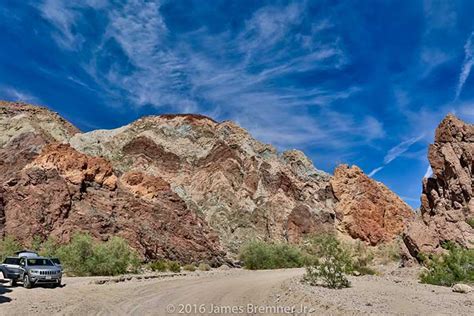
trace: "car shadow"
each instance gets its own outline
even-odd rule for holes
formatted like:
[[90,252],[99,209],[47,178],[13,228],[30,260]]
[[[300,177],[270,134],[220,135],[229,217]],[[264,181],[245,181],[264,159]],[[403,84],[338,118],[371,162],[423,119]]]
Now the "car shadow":
[[7,303],[11,301],[12,299],[8,297],[5,297],[4,294],[7,293],[12,292],[12,290],[3,286],[4,285],[0,285],[0,304],[5,303]]

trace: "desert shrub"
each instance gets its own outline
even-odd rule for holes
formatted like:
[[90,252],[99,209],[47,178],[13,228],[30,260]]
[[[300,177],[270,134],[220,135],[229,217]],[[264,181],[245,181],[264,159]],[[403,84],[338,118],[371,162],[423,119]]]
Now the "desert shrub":
[[168,270],[168,265],[166,261],[162,260],[156,260],[158,261],[154,261],[149,264],[149,267],[152,271],[165,272]]
[[367,245],[360,241],[357,241],[356,243],[350,246],[349,251],[351,258],[351,268],[353,273],[357,272],[361,275],[373,275],[377,272],[372,268],[370,266],[374,259],[374,255],[373,250],[369,249]]
[[31,244],[30,249],[34,251],[39,252],[42,244],[42,238],[38,236],[34,236],[32,241]]
[[466,222],[468,224],[473,228],[474,228],[474,217],[467,219]]
[[60,258],[67,272],[71,273],[75,275],[80,276],[89,275],[93,267],[92,264],[92,258],[94,254],[94,249],[93,240],[91,236],[87,234],[80,233],[76,233],[71,239],[69,243],[61,246],[57,250],[57,254]]
[[398,262],[402,259],[400,254],[401,250],[400,246],[401,240],[399,239],[395,239],[394,241],[380,245],[375,249],[375,259],[379,262],[383,264],[387,264],[391,262]]
[[345,274],[353,272],[353,264],[350,252],[339,242],[335,236],[329,235],[320,235],[312,239],[307,246],[307,250],[313,258],[306,266],[306,273],[303,279],[311,285],[320,285],[337,289],[351,286],[350,283]]
[[125,240],[119,237],[114,237],[104,243],[94,242],[90,235],[81,233],[76,233],[68,244],[61,246],[57,249],[56,254],[61,260],[67,272],[71,273],[77,276],[94,275],[115,275],[125,273],[129,267],[135,268],[139,260],[130,248]]
[[298,247],[284,243],[273,244],[260,241],[252,241],[243,246],[240,252],[240,260],[244,262],[244,267],[251,270],[264,269],[293,268],[303,266],[303,255],[301,251]]
[[188,271],[194,272],[196,270],[196,266],[193,264],[188,264],[183,266],[183,270]]
[[427,270],[420,275],[421,282],[430,284],[446,286],[451,286],[456,283],[463,282],[470,283],[474,282],[474,249],[465,249],[451,243],[447,243],[444,247],[447,251],[447,253],[436,255],[426,256],[428,255],[421,255],[420,257]]
[[57,255],[58,250],[60,246],[57,240],[52,237],[50,237],[45,241],[43,242],[39,248],[39,251],[40,255],[47,257],[56,257]]
[[0,240],[0,257],[1,263],[8,256],[13,256],[15,252],[21,250],[21,246],[19,242],[14,238],[10,236],[7,236]]
[[198,270],[203,271],[209,271],[211,270],[211,266],[208,264],[204,263],[200,263],[198,266]]
[[168,268],[168,270],[172,272],[177,273],[181,271],[181,267],[179,263],[175,261],[169,261],[167,262]]
[[104,243],[96,243],[93,248],[93,255],[91,259],[92,270],[88,271],[91,275],[116,275],[125,273],[129,267],[132,267],[136,264],[134,259],[135,253],[130,248],[127,242],[123,239],[119,237],[113,237]]

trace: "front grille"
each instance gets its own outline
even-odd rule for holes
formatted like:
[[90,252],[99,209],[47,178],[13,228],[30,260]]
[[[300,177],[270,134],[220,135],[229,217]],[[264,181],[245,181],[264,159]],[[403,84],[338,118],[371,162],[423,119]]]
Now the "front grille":
[[57,274],[53,271],[40,271],[40,275],[52,275]]

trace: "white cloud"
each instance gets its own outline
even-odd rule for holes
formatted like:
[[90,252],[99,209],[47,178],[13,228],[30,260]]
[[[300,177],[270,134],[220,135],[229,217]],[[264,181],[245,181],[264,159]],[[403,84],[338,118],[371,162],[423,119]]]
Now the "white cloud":
[[368,175],[370,177],[374,176],[374,175],[384,168],[384,166],[380,166],[382,167],[378,167],[372,170]]
[[384,168],[394,160],[407,151],[408,151],[411,146],[422,139],[423,139],[424,135],[424,134],[408,139],[391,148],[386,154],[382,165],[372,170],[372,171],[367,175],[371,177],[380,171]]
[[[385,135],[382,123],[372,116],[362,116],[350,113],[342,113],[331,106],[334,102],[349,98],[360,91],[359,87],[349,85],[340,89],[329,89],[317,84],[309,88],[290,84],[285,87],[275,86],[274,82],[288,75],[293,75],[315,70],[329,71],[338,69],[348,63],[348,57],[327,16],[322,21],[314,21],[308,32],[302,33],[294,30],[306,13],[305,3],[296,3],[285,6],[272,5],[263,7],[247,19],[242,30],[236,33],[225,31],[215,34],[203,28],[182,34],[172,42],[168,39],[172,35],[160,13],[159,1],[131,0],[120,6],[108,7],[105,2],[66,2],[47,0],[41,8],[43,16],[51,22],[63,39],[55,38],[60,46],[70,50],[82,46],[81,35],[75,27],[81,17],[80,6],[102,9],[107,31],[94,51],[93,58],[80,61],[86,71],[99,86],[122,104],[126,98],[133,106],[152,105],[156,107],[167,107],[179,112],[199,112],[237,121],[264,141],[273,143],[282,148],[315,145],[342,149],[348,151],[357,145],[381,138]],[[107,45],[111,41],[117,43],[127,60],[115,59],[111,61]],[[105,71],[99,66],[103,59],[113,63]],[[318,109],[310,115],[310,107]],[[75,83],[82,84],[78,80],[69,79]]]
[[390,163],[390,162],[394,160],[402,154],[406,152],[413,144],[421,140],[424,136],[425,135],[420,135],[416,137],[413,137],[400,143],[392,148],[388,151],[384,158],[384,163],[385,165]]
[[0,96],[5,99],[13,101],[20,101],[29,103],[33,103],[37,104],[41,103],[40,99],[36,97],[30,93],[26,91],[16,89],[12,87],[4,86],[0,88]]
[[454,99],[456,101],[458,100],[463,88],[466,81],[469,76],[471,69],[474,64],[474,43],[473,41],[474,31],[469,37],[464,46],[465,57],[463,63],[459,77],[458,83]]
[[55,26],[56,30],[53,34],[53,37],[58,44],[62,47],[71,50],[79,49],[86,39],[80,34],[74,32],[74,27],[80,16],[80,8],[84,8],[88,7],[96,9],[104,8],[108,2],[107,0],[71,0],[67,1],[59,0],[46,0],[37,3],[38,9],[43,17],[45,19]]

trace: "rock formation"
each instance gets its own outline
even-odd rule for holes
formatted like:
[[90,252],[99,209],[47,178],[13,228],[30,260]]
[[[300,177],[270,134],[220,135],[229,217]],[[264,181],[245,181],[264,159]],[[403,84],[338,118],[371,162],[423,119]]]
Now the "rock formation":
[[402,200],[382,184],[373,180],[363,173],[361,169],[355,166],[340,165],[335,171],[334,176],[331,181],[332,186],[336,200],[335,210],[339,229],[350,236],[367,242],[372,245],[376,245],[391,240],[395,237],[400,235],[406,227],[408,220],[414,216],[412,209]]
[[271,146],[256,141],[243,129],[231,122],[218,123],[210,118],[193,115],[161,115],[163,116],[146,117],[119,129],[107,131],[102,130],[76,135],[70,142],[78,151],[108,159],[118,171],[129,173],[141,172],[151,176],[158,176],[171,184],[171,188],[186,202],[188,208],[200,214],[219,235],[226,250],[235,253],[243,242],[253,238],[297,242],[305,235],[318,231],[334,229],[333,199],[329,183],[330,175],[315,169],[310,160],[299,151],[290,151],[280,154]]
[[68,241],[75,231],[88,232],[98,239],[104,240],[113,235],[123,236],[144,258],[168,258],[185,262],[206,261],[215,264],[223,262],[225,256],[218,237],[201,217],[187,207],[183,200],[172,191],[169,184],[159,177],[148,176],[140,173],[120,175],[107,160],[99,157],[92,157],[78,152],[65,143],[77,130],[51,112],[24,104],[1,103],[0,108],[1,114],[0,137],[3,142],[0,151],[0,179],[3,184],[0,188],[0,234],[13,236],[24,244],[29,244],[35,236],[43,239],[52,236],[63,242]]
[[474,125],[467,124],[452,115],[447,115],[436,129],[434,144],[429,147],[428,156],[433,173],[432,177],[423,180],[423,188],[420,207],[421,217],[409,226],[404,236],[405,243],[411,255],[416,257],[420,252],[428,253],[440,251],[440,247],[443,242],[451,241],[465,247],[474,248],[474,229],[467,222],[474,217],[474,178],[473,174],[474,166]]
[[0,233],[12,235],[27,244],[36,236],[44,238],[50,235],[66,242],[75,231],[89,231],[95,238],[105,240],[113,235],[123,236],[145,258],[169,258],[187,262],[204,260],[215,264],[236,254],[241,244],[251,239],[296,242],[313,233],[338,230],[374,245],[391,239],[404,228],[405,220],[411,216],[410,208],[385,187],[367,177],[357,168],[339,167],[334,177],[315,168],[312,163],[302,152],[294,150],[279,153],[270,145],[255,140],[247,131],[228,121],[220,123],[201,115],[166,115],[145,117],[118,129],[82,133],[55,114],[45,109],[23,104],[2,102],[0,108]]

